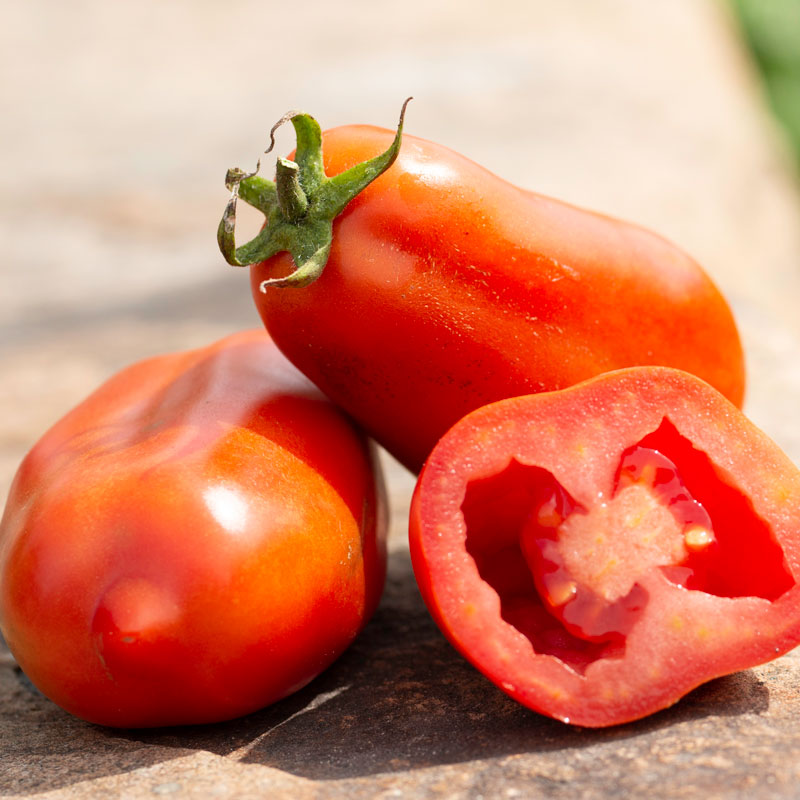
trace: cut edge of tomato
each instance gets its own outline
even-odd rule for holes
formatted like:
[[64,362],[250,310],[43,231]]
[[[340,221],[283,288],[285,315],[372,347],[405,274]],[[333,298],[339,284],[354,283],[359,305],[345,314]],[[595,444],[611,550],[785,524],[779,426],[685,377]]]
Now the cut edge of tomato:
[[[777,657],[800,642],[798,543],[785,534],[800,527],[800,477],[791,462],[725,399],[697,378],[669,368],[632,368],[603,375],[565,391],[500,401],[470,414],[442,438],[420,477],[412,506],[411,553],[419,583],[432,614],[452,643],[499,687],[529,707],[568,722],[596,727],[629,721],[671,705],[700,683]],[[553,494],[575,514],[584,513],[599,492],[611,503],[624,480],[625,458],[637,450],[662,453],[683,483],[671,485],[678,523],[679,563],[657,563],[629,582],[621,569],[619,597],[628,603],[609,630],[586,630],[585,618],[599,603],[585,585],[583,614],[566,615],[563,609],[576,608],[576,588],[560,578],[547,590],[552,596],[542,602],[543,584],[521,549],[522,530],[534,507],[547,523],[554,512]],[[578,476],[558,449],[581,444],[589,454],[602,442],[601,456]],[[570,422],[547,432],[548,419],[569,392]],[[759,512],[782,498],[794,501],[770,526]],[[739,466],[762,465],[742,480],[732,478]],[[697,524],[706,509],[715,529]],[[635,664],[641,672],[629,679],[622,670]],[[601,597],[601,612],[610,602]]]

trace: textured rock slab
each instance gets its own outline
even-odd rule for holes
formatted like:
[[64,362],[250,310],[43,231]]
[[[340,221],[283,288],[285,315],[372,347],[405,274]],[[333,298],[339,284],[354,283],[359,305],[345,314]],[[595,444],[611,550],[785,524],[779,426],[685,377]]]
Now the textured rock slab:
[[[499,2],[410,0],[390,20],[380,2],[304,3],[304,58],[291,58],[298,40],[275,30],[298,12],[250,0],[120,4],[31,0],[8,7],[0,34],[0,70],[14,78],[0,85],[4,147],[0,151],[0,235],[4,245],[0,319],[0,496],[4,495],[19,459],[44,428],[118,367],[153,353],[199,345],[257,322],[243,274],[222,265],[212,237],[225,197],[221,179],[228,165],[251,165],[275,119],[292,106],[312,111],[325,127],[355,121],[392,125],[403,97],[415,93],[406,130],[448,144],[521,185],[641,222],[676,240],[703,263],[732,302],[742,329],[750,371],[747,411],[800,463],[800,195],[729,20],[716,2],[643,3],[637,0]],[[147,732],[112,732],[71,718],[38,694],[0,647],[0,796],[8,797],[455,798],[597,798],[613,796],[791,798],[800,792],[800,653],[709,684],[651,718],[602,732],[570,728],[527,711],[492,686],[445,643],[420,603],[403,542],[412,478],[392,462],[388,462],[393,508],[391,575],[382,607],[356,644],[334,667],[300,693],[269,709],[225,725]]]
[[708,683],[669,709],[635,723],[597,732],[571,727],[530,712],[507,697],[459,657],[434,627],[416,592],[406,551],[392,553],[389,584],[381,608],[358,641],[331,669],[300,693],[249,717],[219,725],[150,731],[113,731],[79,722],[46,701],[9,662],[0,667],[0,796],[33,795],[79,797],[118,793],[134,798],[157,795],[255,797],[262,793],[302,798],[445,797],[512,797],[607,798],[610,786],[622,796],[653,792],[659,797],[795,796],[800,776],[800,725],[796,719],[800,694],[800,653],[767,665]]

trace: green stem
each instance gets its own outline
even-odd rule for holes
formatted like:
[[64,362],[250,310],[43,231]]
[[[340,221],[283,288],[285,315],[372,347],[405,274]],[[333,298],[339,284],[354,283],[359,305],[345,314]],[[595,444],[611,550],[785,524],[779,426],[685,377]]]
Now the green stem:
[[[258,176],[260,161],[253,173],[246,173],[238,169],[229,170],[225,183],[232,192],[217,232],[220,251],[229,263],[236,266],[246,266],[265,261],[281,251],[289,251],[296,269],[287,277],[264,280],[260,287],[263,292],[269,287],[296,287],[308,285],[322,275],[331,247],[333,221],[353,198],[394,163],[400,150],[403,123],[409,97],[403,105],[394,140],[385,152],[331,178],[325,176],[322,157],[322,137],[319,125],[313,117],[299,112],[289,112],[270,131],[271,143],[266,153],[273,149],[275,129],[290,120],[298,137],[294,161],[283,158],[277,160],[275,184]],[[251,241],[239,247],[235,243],[236,205],[240,198],[265,214],[266,221],[262,231]]]

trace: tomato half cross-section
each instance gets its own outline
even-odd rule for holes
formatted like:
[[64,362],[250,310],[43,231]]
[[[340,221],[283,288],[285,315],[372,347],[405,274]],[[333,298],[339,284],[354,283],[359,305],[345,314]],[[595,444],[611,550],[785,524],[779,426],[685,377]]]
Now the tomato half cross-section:
[[117,727],[145,727],[221,721],[256,710],[304,686],[349,646],[377,605],[385,575],[385,507],[382,482],[371,445],[357,428],[285,360],[263,331],[237,334],[205,348],[144,360],[113,377],[48,431],[24,460],[15,478],[0,529],[0,626],[21,668],[42,692],[71,713],[90,721]]
[[635,720],[672,704],[702,682],[774,659],[800,643],[800,472],[777,446],[725,398],[704,382],[677,369],[640,367],[609,373],[561,391],[509,399],[485,406],[462,419],[438,442],[420,476],[412,503],[410,523],[411,554],[418,583],[433,618],[459,651],[505,692],[531,709],[573,724],[598,727]]

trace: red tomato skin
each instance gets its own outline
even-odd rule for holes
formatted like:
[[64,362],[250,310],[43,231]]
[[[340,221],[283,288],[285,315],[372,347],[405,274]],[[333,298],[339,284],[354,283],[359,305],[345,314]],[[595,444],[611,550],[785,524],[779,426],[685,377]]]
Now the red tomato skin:
[[[800,470],[730,402],[698,378],[670,368],[637,367],[605,374],[562,391],[506,399],[476,410],[454,426],[437,445],[420,474],[410,511],[410,547],[415,576],[429,611],[450,642],[503,691],[534,711],[580,726],[603,727],[635,720],[671,705],[703,682],[774,659],[800,643]],[[468,552],[469,532],[462,507],[472,482],[503,473],[513,458],[519,465],[543,467],[587,509],[613,494],[613,473],[622,452],[658,428],[665,418],[714,464],[715,474],[744,497],[756,518],[764,520],[783,553],[783,564],[775,569],[778,596],[770,599],[734,592],[729,596],[687,589],[669,582],[657,568],[643,571],[636,580],[648,598],[641,616],[626,637],[622,653],[593,661],[583,674],[560,658],[536,649],[535,642],[501,615],[501,595],[480,575],[474,553]],[[745,545],[737,556],[743,575],[765,558],[755,543],[747,550],[749,529],[740,534]]]
[[372,446],[354,425],[287,362],[262,330],[235,335],[202,349],[148,359],[118,373],[52,427],[26,456],[15,478],[0,528],[0,626],[9,646],[25,673],[43,693],[73,714],[91,722],[118,727],[146,727],[214,722],[250,713],[302,687],[333,662],[357,635],[378,604],[385,576],[386,508],[382,481]]
[[[407,467],[417,472],[440,436],[468,411],[505,397],[563,388],[608,370],[646,364],[671,366],[699,375],[740,406],[744,391],[744,360],[736,326],[728,305],[703,270],[677,247],[644,229],[517,188],[444,147],[406,134],[396,163],[350,203],[334,223],[332,252],[321,278],[303,289],[258,288],[262,280],[290,273],[292,265],[287,253],[253,266],[251,273],[253,296],[266,328],[290,360]],[[332,176],[386,149],[394,133],[365,125],[332,129],[323,135],[325,171]]]

